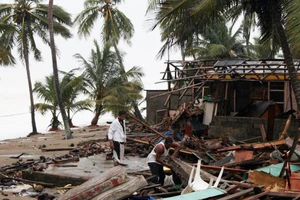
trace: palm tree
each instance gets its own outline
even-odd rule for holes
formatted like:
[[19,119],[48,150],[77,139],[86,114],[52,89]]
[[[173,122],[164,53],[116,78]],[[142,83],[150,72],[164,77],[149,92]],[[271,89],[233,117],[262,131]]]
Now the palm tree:
[[199,39],[187,50],[186,55],[192,56],[197,59],[205,58],[212,59],[217,59],[233,57],[249,57],[248,52],[243,44],[244,41],[241,38],[242,31],[244,26],[240,26],[233,34],[233,25],[229,29],[226,25],[225,19],[223,22],[215,23],[211,26],[204,30]]
[[80,35],[88,36],[90,33],[98,17],[100,17],[103,19],[102,32],[101,30],[102,42],[106,42],[113,39],[114,43],[118,44],[119,40],[123,39],[130,44],[130,40],[133,35],[134,31],[133,25],[127,17],[121,11],[117,9],[116,5],[122,1],[120,0],[85,0],[84,7],[86,8],[75,18],[75,22],[79,24],[78,33]]
[[104,98],[104,102],[106,102],[105,106],[105,110],[112,112],[113,115],[116,116],[118,115],[118,111],[123,110],[129,110],[133,109],[135,116],[139,119],[144,120],[142,116],[138,107],[138,101],[142,99],[141,91],[143,90],[143,85],[141,79],[144,75],[141,68],[136,66],[127,71],[121,70],[119,76],[111,80],[112,84],[112,88],[108,91],[108,95]]
[[254,39],[253,37],[254,43],[255,44],[249,44],[249,48],[251,52],[252,57],[254,58],[261,59],[261,58],[266,59],[275,59],[275,56],[279,56],[278,57],[281,55],[278,55],[280,48],[279,44],[274,44],[272,41],[272,40],[261,41],[259,38],[255,37]]
[[[78,112],[84,110],[90,110],[91,106],[91,102],[87,100],[83,100],[77,101],[79,95],[81,95],[84,91],[83,78],[80,76],[76,77],[73,69],[68,73],[64,72],[60,72],[63,76],[59,82],[61,93],[62,91],[63,101],[66,106],[68,120],[70,127],[74,127],[72,121],[72,117]],[[57,99],[56,94],[54,82],[54,74],[46,77],[45,83],[39,82],[34,83],[34,89],[33,91],[39,98],[43,100],[43,103],[39,103],[35,104],[35,109],[39,111],[41,114],[45,114],[47,112],[51,112],[52,115],[51,124],[50,123],[51,129],[49,130],[57,130],[60,124],[59,117],[60,112],[58,112],[59,108]]]
[[122,56],[119,52],[117,46],[121,38],[129,44],[134,32],[134,28],[130,20],[119,10],[118,10],[116,5],[122,1],[120,0],[85,0],[84,7],[85,9],[80,13],[79,13],[75,19],[75,23],[79,24],[78,31],[78,35],[89,36],[92,29],[98,18],[102,18],[101,38],[103,43],[110,41],[114,47],[118,57],[121,66],[123,66],[122,62]]
[[52,115],[51,124],[48,126],[51,126],[51,131],[53,131],[58,130],[59,126],[61,123],[58,118],[58,112],[57,114],[58,107],[55,90],[54,85],[54,77],[55,76],[51,75],[46,77],[46,80],[44,84],[41,82],[35,82],[33,92],[38,95],[37,96],[38,98],[43,99],[44,103],[35,103],[34,108],[40,112],[43,116],[46,112],[50,111]]
[[60,74],[64,75],[61,81],[60,80],[60,85],[62,93],[62,99],[64,103],[66,111],[68,121],[70,128],[75,127],[72,121],[73,116],[78,112],[85,110],[93,111],[91,109],[93,105],[90,100],[82,100],[78,101],[78,96],[83,95],[81,94],[86,94],[87,92],[85,88],[85,84],[84,80],[82,76],[75,76],[75,72],[79,69],[74,69],[67,73],[60,70]]
[[112,86],[112,80],[119,76],[120,70],[120,63],[118,57],[116,53],[110,50],[112,46],[111,42],[105,42],[102,52],[98,44],[95,40],[94,42],[95,48],[91,50],[90,58],[87,60],[79,54],[75,54],[74,56],[80,63],[83,70],[83,76],[85,80],[87,88],[92,99],[95,103],[95,115],[91,122],[91,126],[96,126],[98,122],[100,115],[103,114],[104,108],[104,97],[106,97],[108,92]]
[[[64,124],[65,134],[66,139],[70,139],[72,138],[72,134],[70,128],[69,123],[65,110],[64,104],[62,99],[62,95],[60,89],[59,82],[58,71],[56,55],[56,49],[54,37],[54,33],[53,16],[53,0],[49,0],[48,15],[49,30],[50,40],[50,45],[52,58],[53,70],[54,79],[55,89],[57,100],[60,110],[63,120]],[[70,19],[69,24],[70,26],[71,21]]]
[[[29,59],[30,53],[32,53],[35,60],[40,61],[42,60],[41,53],[36,44],[35,37],[36,36],[40,37],[45,44],[49,45],[48,32],[48,5],[40,4],[40,0],[16,0],[15,3],[9,4],[0,4],[0,23],[8,24],[9,25],[14,26],[14,31],[8,35],[6,41],[5,39],[6,45],[13,45],[17,48],[19,56],[24,62],[26,67],[26,72],[27,76],[30,99],[31,120],[32,124],[32,132],[33,134],[37,133],[36,122],[35,123],[34,103],[32,89],[31,77]],[[71,36],[70,32],[65,25],[71,25],[70,15],[61,8],[61,7],[55,6],[53,8],[53,16],[54,30],[55,34],[58,34],[65,38],[70,38]]]
[[1,33],[0,42],[0,66],[4,66],[13,65],[15,64],[15,59],[11,53],[11,45],[10,45],[6,43],[7,37],[14,29],[14,27],[13,26],[2,23],[0,23],[0,35]]
[[[241,5],[244,11],[247,9],[246,15],[256,15],[258,20],[258,25],[261,31],[261,36],[263,40],[274,37],[280,42],[284,56],[285,64],[287,65],[288,71],[297,102],[298,108],[300,108],[300,84],[293,61],[293,55],[291,51],[290,44],[299,43],[299,37],[297,33],[300,26],[300,16],[297,9],[300,5],[300,1],[293,1],[275,0],[271,1],[265,0],[258,1],[254,0],[245,1],[239,0],[198,0],[200,1],[184,0],[177,1],[173,0],[165,0],[164,3],[166,11],[164,15],[159,18],[157,24],[162,24],[171,20],[177,19],[178,24],[182,25],[187,23],[186,19],[182,20],[180,13],[190,11],[191,14],[189,20],[198,20],[202,27],[208,26],[220,19],[229,10],[237,8]],[[158,0],[153,0],[149,2],[152,7]],[[284,28],[289,26],[289,30],[287,32]],[[235,15],[239,14],[241,13],[235,13]]]

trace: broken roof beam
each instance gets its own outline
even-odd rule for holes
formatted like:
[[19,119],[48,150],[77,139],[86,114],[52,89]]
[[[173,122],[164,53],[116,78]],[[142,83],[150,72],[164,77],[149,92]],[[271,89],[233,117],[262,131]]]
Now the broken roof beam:
[[135,121],[143,125],[144,126],[152,132],[164,138],[166,138],[166,136],[161,133],[150,126],[143,121],[138,119],[133,115],[129,113],[128,112],[128,116],[131,118]]
[[203,86],[203,82],[195,84],[194,85],[182,88],[175,90],[174,90],[167,92],[152,96],[149,98],[151,99],[162,96],[170,94],[176,92],[187,89],[188,88],[195,87],[196,86],[200,86],[200,88],[202,84]]
[[[169,94],[164,104],[165,107],[168,103],[171,97],[172,93],[169,93]],[[176,87],[178,82],[175,82],[175,83],[171,91],[171,92],[175,90]],[[184,73],[183,72],[177,77],[181,78]],[[183,69],[185,69],[186,65],[187,64],[184,64]],[[177,68],[176,66],[176,70],[180,70]]]
[[241,149],[252,150],[254,150],[268,148],[273,148],[275,146],[282,145],[286,145],[287,140],[280,140],[278,141],[269,142],[261,143],[253,143],[245,144],[234,146],[227,147],[216,150],[219,152],[230,151]]
[[[193,89],[195,84],[194,81],[195,79],[194,78],[189,82],[188,86],[192,86],[190,85],[194,86],[192,87]],[[180,101],[185,94],[189,88],[186,88],[183,92],[179,98]],[[196,77],[200,71],[199,68],[195,74]],[[200,87],[203,88],[201,87],[204,86],[205,83],[203,83],[203,85]],[[191,91],[194,93],[194,90]]]

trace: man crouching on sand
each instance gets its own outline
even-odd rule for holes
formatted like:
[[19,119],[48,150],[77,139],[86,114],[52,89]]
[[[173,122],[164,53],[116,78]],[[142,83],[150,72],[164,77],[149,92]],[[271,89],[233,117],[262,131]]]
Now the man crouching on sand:
[[124,145],[126,142],[126,130],[125,123],[126,111],[120,111],[119,114],[119,116],[112,122],[108,131],[108,138],[110,142],[110,147],[113,152],[114,164],[114,166],[117,166],[121,164],[124,165],[122,162],[124,158],[124,154],[125,150]]
[[163,169],[163,166],[165,166],[171,169],[172,169],[172,166],[165,162],[164,159],[168,156],[170,147],[174,147],[175,151],[172,155],[171,158],[175,158],[177,155],[180,149],[180,145],[178,143],[174,142],[172,138],[171,137],[167,137],[164,141],[162,141],[155,146],[150,153],[147,158],[147,162],[150,168],[152,175],[156,176],[152,179],[153,184],[154,183],[164,185],[165,175],[165,173]]

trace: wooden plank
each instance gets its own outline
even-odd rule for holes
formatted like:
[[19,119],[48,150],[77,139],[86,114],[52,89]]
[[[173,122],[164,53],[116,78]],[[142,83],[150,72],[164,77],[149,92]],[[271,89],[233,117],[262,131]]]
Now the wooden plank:
[[249,150],[253,149],[254,150],[266,148],[273,148],[273,146],[277,146],[281,145],[286,144],[286,140],[278,140],[280,141],[275,141],[263,143],[253,143],[245,144],[234,146],[227,147],[216,150],[219,152],[230,151],[241,149],[245,149]]
[[89,178],[77,177],[67,176],[52,174],[47,173],[43,172],[33,171],[32,172],[28,171],[22,171],[22,178],[30,181],[37,182],[41,182],[50,184],[54,184],[55,186],[62,187],[68,184],[72,184],[74,186],[79,185],[87,181],[88,179]]
[[57,151],[70,151],[75,149],[77,148],[71,147],[63,147],[59,148],[45,148],[41,149],[43,153],[44,152]]
[[252,160],[247,160],[239,162],[225,164],[224,166],[229,167],[242,166],[246,166],[252,164],[259,164],[257,163],[262,162],[270,159],[270,157],[268,156],[263,156],[265,157],[261,157],[250,159]]
[[134,116],[132,114],[128,113],[127,115],[135,121],[141,124],[146,127],[151,131],[156,134],[164,138],[168,137],[164,135],[147,124],[143,121],[138,119]]
[[294,198],[298,196],[300,194],[297,192],[277,192],[269,191],[267,195],[267,196],[276,197],[287,197],[285,198],[289,197],[291,198],[295,197]]
[[261,136],[263,142],[266,142],[266,133],[264,125],[265,124],[261,124],[260,126]]
[[[249,171],[250,170],[246,170],[240,169],[230,168],[224,167],[224,171],[234,172],[245,173]],[[210,169],[217,170],[221,170],[222,167],[218,166],[205,165],[201,165],[201,168],[204,169]],[[195,166],[198,164],[192,164]]]
[[248,188],[250,189],[243,190],[234,194],[223,197],[218,199],[219,200],[230,200],[235,198],[240,197],[242,196],[250,193],[253,192],[253,188]]
[[287,131],[291,123],[292,119],[292,115],[289,115],[289,116],[288,120],[287,120],[284,128],[279,138],[279,140],[284,139],[287,135]]
[[190,193],[184,194],[177,196],[167,198],[163,198],[163,200],[190,200],[188,199],[194,200],[198,200],[210,198],[226,194],[226,191],[216,188],[209,188],[204,190],[192,192]]
[[261,197],[266,196],[269,192],[270,191],[265,191],[263,192],[262,192],[258,194],[254,195],[250,197],[244,198],[244,200],[256,200],[260,198]]

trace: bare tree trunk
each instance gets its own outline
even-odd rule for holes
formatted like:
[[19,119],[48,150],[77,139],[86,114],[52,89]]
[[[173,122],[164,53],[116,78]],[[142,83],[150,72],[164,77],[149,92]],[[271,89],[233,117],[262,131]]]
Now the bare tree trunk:
[[50,40],[50,45],[52,57],[53,70],[54,80],[55,89],[57,101],[59,106],[60,110],[63,120],[65,132],[65,135],[66,139],[69,139],[73,138],[72,135],[69,125],[69,123],[64,106],[60,89],[58,71],[56,56],[56,53],[54,37],[53,22],[53,0],[49,0],[48,17],[49,28]]
[[35,134],[39,133],[37,131],[35,118],[34,101],[33,96],[33,92],[31,78],[29,63],[29,58],[28,49],[24,48],[24,56],[26,69],[28,85],[29,90],[30,102],[30,109],[31,117],[32,129],[32,133],[30,134]]

